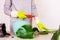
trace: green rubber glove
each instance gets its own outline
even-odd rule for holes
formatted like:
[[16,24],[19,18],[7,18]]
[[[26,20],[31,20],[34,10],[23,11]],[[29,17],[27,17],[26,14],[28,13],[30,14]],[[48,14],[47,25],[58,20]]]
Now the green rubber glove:
[[49,32],[49,29],[44,25],[40,22],[38,17],[35,17],[35,21],[37,25],[40,32],[44,31],[43,30],[43,29],[47,32]]
[[38,23],[37,25],[41,32],[43,31],[43,29],[48,32],[49,32],[49,30],[46,26],[41,23]]
[[11,17],[17,17],[21,19],[27,18],[26,17],[25,13],[26,14],[25,12],[22,12],[14,10],[11,12]]
[[17,17],[21,19],[23,19],[27,18],[25,14],[25,12],[17,12]]

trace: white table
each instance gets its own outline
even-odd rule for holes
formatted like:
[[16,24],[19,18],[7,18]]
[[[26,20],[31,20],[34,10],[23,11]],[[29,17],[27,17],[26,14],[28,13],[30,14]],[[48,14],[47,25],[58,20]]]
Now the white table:
[[0,38],[0,40],[51,40],[51,38],[53,34],[51,33],[44,35],[40,35],[37,37],[33,39],[23,39],[15,37],[13,39],[11,36],[9,37]]

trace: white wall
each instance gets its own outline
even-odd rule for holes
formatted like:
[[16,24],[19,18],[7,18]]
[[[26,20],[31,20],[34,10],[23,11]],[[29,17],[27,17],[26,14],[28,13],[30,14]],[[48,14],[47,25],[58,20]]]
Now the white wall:
[[4,4],[5,0],[0,0],[0,23],[6,23],[6,25],[7,29],[5,30],[10,31],[10,18],[4,14]]
[[59,27],[60,21],[60,0],[35,0],[36,2],[38,12],[40,20],[40,21],[48,27],[52,29],[57,29]]
[[[41,22],[47,26],[48,27],[52,29],[54,29],[58,28],[58,27],[60,23],[60,0],[36,0],[37,8],[40,20],[40,22]],[[7,29],[7,31],[11,31],[9,30],[10,28],[10,18],[4,14],[3,9],[4,11],[4,1],[6,0],[0,0],[0,23],[3,22],[1,23],[6,23]]]

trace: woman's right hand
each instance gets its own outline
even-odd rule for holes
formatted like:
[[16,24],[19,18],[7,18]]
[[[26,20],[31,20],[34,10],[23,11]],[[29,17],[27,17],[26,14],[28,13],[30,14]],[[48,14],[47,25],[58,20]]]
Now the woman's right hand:
[[19,19],[23,19],[27,18],[25,14],[25,12],[19,12],[18,11],[17,16]]
[[11,12],[11,17],[22,19],[23,19],[27,18],[25,14],[25,12],[15,11],[15,10]]

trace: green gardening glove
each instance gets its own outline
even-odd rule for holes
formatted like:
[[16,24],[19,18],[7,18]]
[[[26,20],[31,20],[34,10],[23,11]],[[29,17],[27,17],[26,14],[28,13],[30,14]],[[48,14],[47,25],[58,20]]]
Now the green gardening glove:
[[23,19],[27,18],[25,14],[25,12],[17,12],[17,17],[21,19]]
[[16,17],[14,18],[18,17],[19,19],[23,19],[27,18],[25,14],[27,13],[23,12],[22,12],[14,10],[14,11],[11,12],[11,17]]

